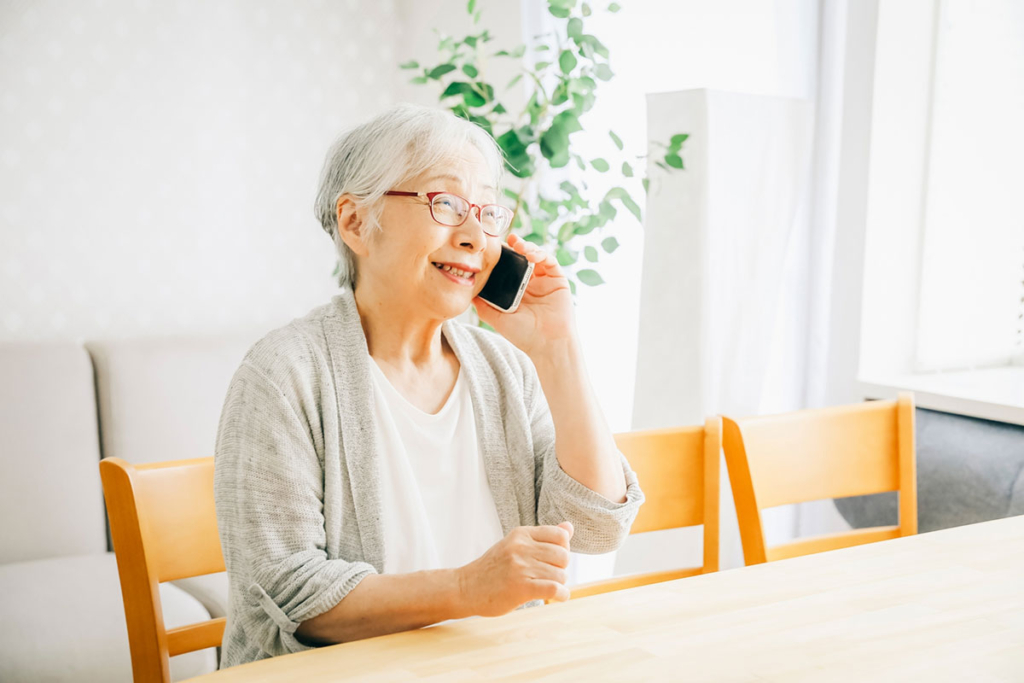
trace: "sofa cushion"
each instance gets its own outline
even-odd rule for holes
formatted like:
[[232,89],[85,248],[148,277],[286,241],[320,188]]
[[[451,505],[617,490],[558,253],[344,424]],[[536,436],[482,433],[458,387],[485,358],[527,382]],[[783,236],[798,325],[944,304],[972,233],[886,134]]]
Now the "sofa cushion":
[[[132,672],[124,610],[115,558],[112,553],[97,554],[0,565],[0,616],[0,680],[6,683],[66,681],[132,682]],[[209,614],[197,600],[172,584],[161,584],[160,591],[165,625],[171,628],[210,619]],[[171,680],[180,680],[214,671],[217,666],[216,648],[211,648],[170,658]]]
[[126,339],[87,342],[86,346],[95,366],[102,440],[103,457],[118,457],[135,464],[212,456],[220,414],[230,381],[246,352],[259,335],[239,334],[230,336]]
[[107,549],[104,510],[99,473],[99,445],[92,363],[83,346],[68,342],[0,343],[0,467],[4,473],[0,478],[0,564],[62,556],[102,553]]
[[228,586],[228,578],[225,571],[213,574],[186,578],[171,582],[176,586],[186,591],[200,602],[213,618],[226,617],[229,593]]

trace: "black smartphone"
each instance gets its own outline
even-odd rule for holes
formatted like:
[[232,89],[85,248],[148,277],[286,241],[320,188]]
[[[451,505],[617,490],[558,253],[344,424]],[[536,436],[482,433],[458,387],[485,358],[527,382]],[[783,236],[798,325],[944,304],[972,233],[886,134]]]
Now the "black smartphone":
[[487,303],[498,310],[508,313],[514,312],[518,307],[534,269],[534,264],[503,242],[500,256],[479,296]]

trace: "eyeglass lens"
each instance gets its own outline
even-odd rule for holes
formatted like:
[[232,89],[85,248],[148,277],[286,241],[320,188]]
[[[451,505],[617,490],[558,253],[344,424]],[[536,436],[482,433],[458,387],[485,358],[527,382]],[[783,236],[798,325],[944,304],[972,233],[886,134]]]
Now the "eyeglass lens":
[[[460,197],[448,194],[440,194],[434,197],[432,204],[433,217],[439,222],[451,226],[460,225],[466,220],[469,209],[469,203]],[[480,211],[480,221],[485,232],[493,236],[498,235],[507,228],[511,218],[511,211],[499,205],[487,205]]]

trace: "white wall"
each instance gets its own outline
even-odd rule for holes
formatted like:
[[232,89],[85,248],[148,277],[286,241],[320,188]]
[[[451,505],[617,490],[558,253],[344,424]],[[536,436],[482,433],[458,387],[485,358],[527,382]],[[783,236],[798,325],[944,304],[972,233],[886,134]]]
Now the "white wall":
[[[43,0],[29,3],[0,0],[0,313],[0,340],[109,337],[270,329],[328,300],[335,290],[333,246],[313,216],[312,206],[321,164],[328,145],[343,130],[399,99],[437,102],[432,90],[409,86],[398,62],[432,53],[436,42],[430,28],[457,16],[460,28],[470,28],[463,0],[355,2],[243,0],[221,1]],[[500,27],[506,45],[520,40],[518,4],[492,2],[481,26]]]

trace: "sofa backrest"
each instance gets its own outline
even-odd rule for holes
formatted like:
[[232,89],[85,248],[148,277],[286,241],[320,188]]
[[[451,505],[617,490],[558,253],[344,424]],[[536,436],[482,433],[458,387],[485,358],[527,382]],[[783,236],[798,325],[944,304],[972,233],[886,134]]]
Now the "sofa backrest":
[[86,350],[75,342],[0,342],[0,530],[0,564],[62,556],[101,553],[107,549],[104,510],[98,467],[100,459],[93,368]]
[[230,381],[247,351],[261,335],[256,333],[203,337],[175,337],[90,341],[86,345],[95,366],[103,457],[118,457],[135,464],[212,456],[220,414]]

